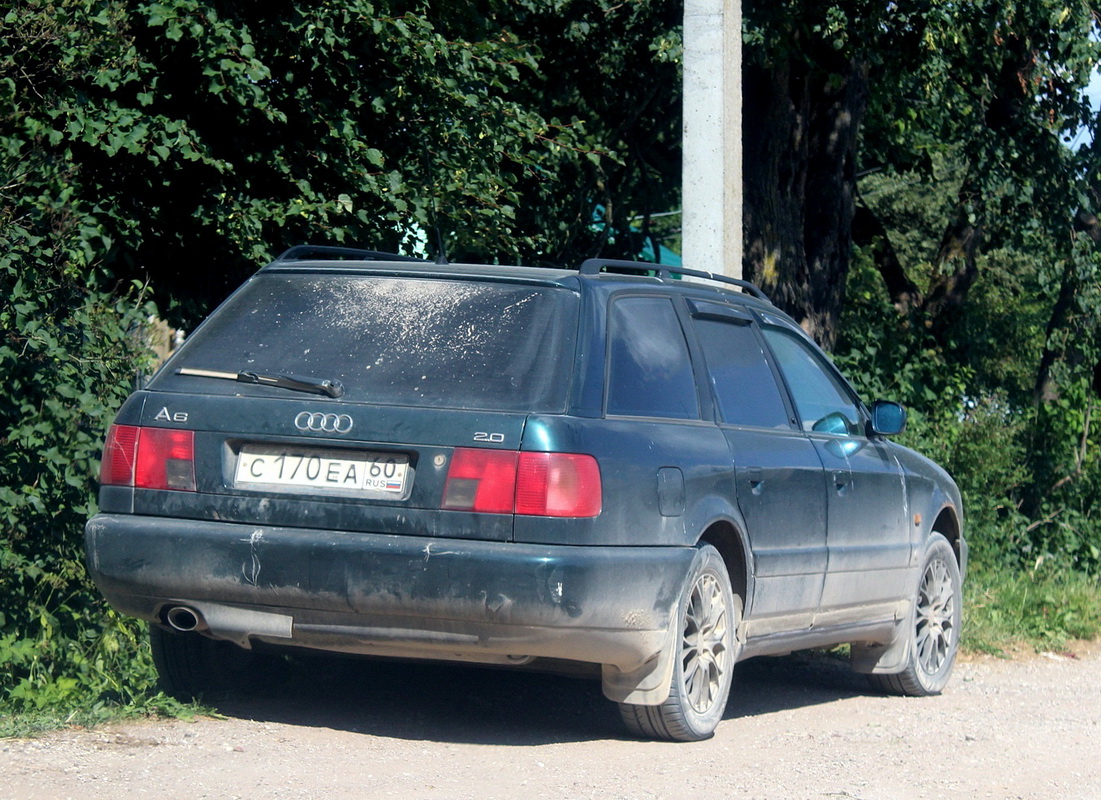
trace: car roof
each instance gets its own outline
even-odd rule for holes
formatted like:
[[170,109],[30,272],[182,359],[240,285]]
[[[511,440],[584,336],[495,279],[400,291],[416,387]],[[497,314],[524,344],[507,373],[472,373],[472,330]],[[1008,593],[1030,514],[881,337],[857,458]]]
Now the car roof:
[[292,262],[275,261],[264,267],[260,272],[309,272],[375,274],[397,274],[421,277],[476,278],[569,285],[576,289],[579,276],[576,270],[551,268],[454,263],[438,264],[431,262],[368,260],[320,260],[312,259]]
[[783,315],[754,283],[713,273],[652,263],[604,259],[587,259],[578,269],[462,263],[443,263],[378,251],[326,246],[300,245],[290,249],[260,270],[264,273],[318,273],[381,274],[458,279],[483,279],[506,282],[552,285],[579,291],[583,282],[610,290],[632,287],[662,286],[684,293],[747,304],[767,313]]

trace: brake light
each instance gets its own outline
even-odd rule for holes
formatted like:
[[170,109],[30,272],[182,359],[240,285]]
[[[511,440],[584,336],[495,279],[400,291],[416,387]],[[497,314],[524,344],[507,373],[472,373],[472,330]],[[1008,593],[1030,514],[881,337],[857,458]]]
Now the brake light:
[[464,448],[458,448],[454,451],[445,486],[443,507],[449,509],[467,510],[489,513],[512,513],[514,506],[517,452]]
[[594,457],[588,455],[559,453],[525,453],[467,448],[458,448],[454,451],[445,486],[443,504],[444,509],[464,510],[488,513],[513,513],[525,515],[564,517],[593,517],[599,515],[603,503],[599,467]]
[[194,435],[192,431],[154,428],[141,428],[139,434],[137,463],[135,473],[135,485],[139,488],[184,490],[195,491],[194,460]]
[[101,484],[131,486],[139,488],[195,491],[194,452],[194,432],[185,430],[150,428],[114,424],[108,431],[101,470]]

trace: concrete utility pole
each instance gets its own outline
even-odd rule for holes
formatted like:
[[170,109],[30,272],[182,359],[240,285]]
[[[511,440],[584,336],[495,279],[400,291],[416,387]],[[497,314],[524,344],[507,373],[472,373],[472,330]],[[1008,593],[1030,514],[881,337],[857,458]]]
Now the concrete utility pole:
[[684,20],[682,225],[683,231],[682,261],[685,266],[741,278],[742,240],[741,54],[741,0],[685,0]]

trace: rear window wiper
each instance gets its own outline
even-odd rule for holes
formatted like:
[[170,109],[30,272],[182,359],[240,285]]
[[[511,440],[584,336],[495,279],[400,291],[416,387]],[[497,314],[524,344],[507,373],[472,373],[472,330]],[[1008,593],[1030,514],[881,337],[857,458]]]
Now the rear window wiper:
[[272,386],[285,389],[324,395],[334,398],[338,398],[344,395],[344,385],[338,380],[321,379],[283,374],[266,374],[248,371],[232,372],[186,368],[178,368],[176,374],[185,376],[213,378],[267,386]]

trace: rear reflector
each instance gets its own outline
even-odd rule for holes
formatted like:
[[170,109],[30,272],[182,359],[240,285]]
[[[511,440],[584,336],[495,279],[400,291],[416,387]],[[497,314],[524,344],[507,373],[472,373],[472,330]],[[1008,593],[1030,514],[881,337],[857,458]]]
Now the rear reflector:
[[520,453],[516,495],[516,514],[562,517],[594,517],[600,514],[602,502],[602,490],[599,469],[595,458],[589,455],[560,453]]
[[591,455],[555,453],[525,453],[467,448],[457,448],[454,452],[445,487],[443,505],[445,509],[464,510],[488,513],[513,513],[525,515],[562,517],[593,517],[600,514],[602,502],[602,491],[598,464]]
[[123,425],[113,425],[109,428],[105,443],[101,466],[100,481],[101,485],[110,485],[133,486],[138,434],[139,428],[135,426]]
[[109,430],[105,445],[100,480],[103,485],[133,486],[139,488],[195,491],[194,450],[194,432],[186,430],[148,428],[114,424]]

